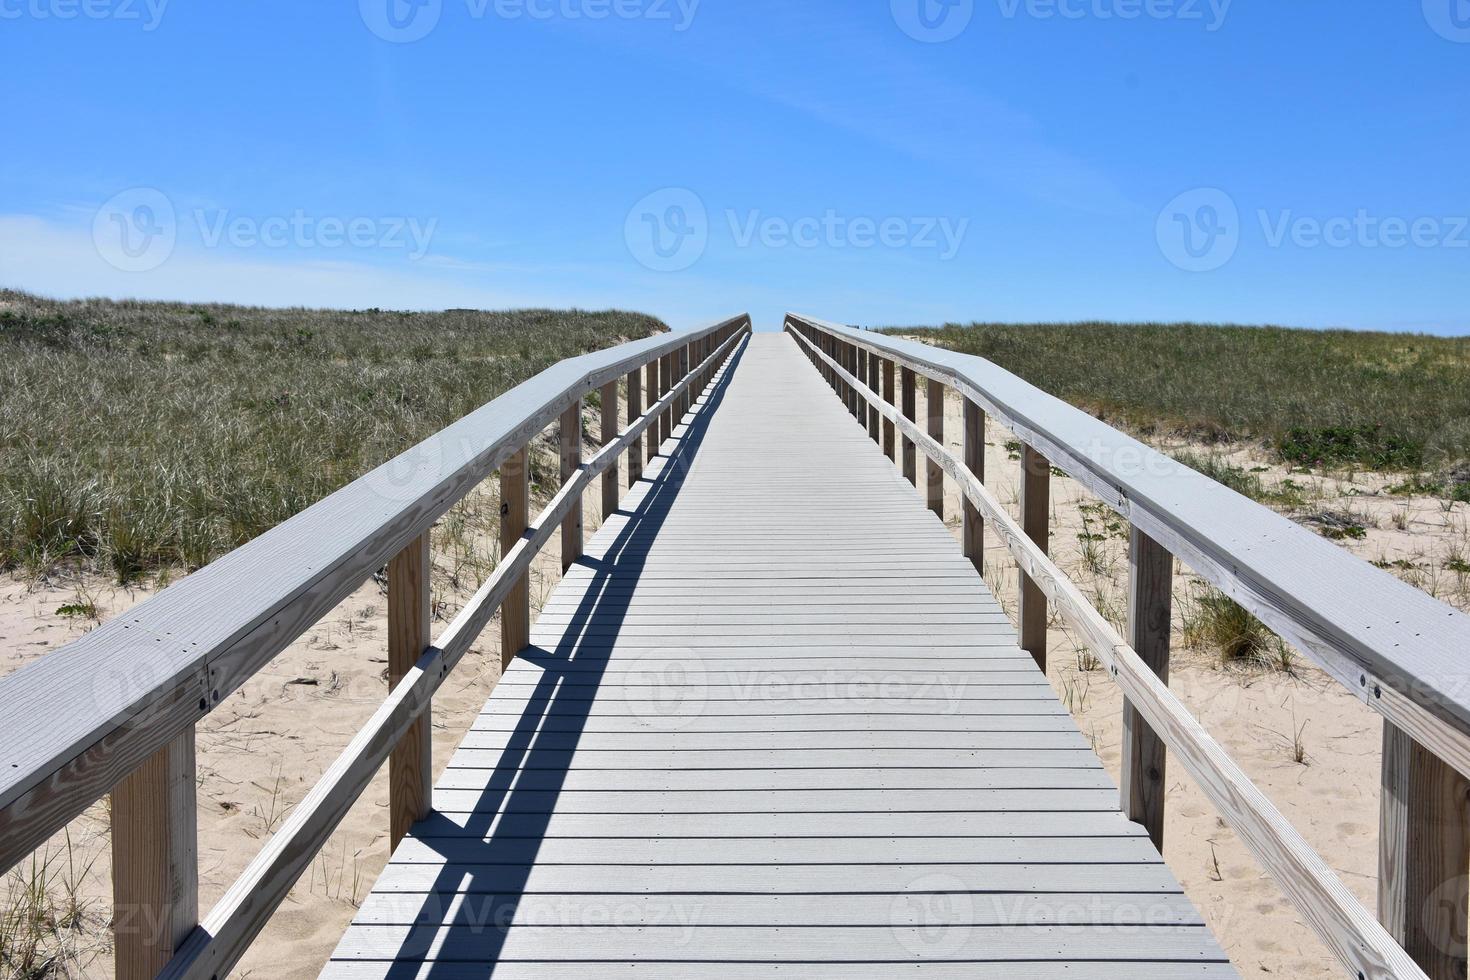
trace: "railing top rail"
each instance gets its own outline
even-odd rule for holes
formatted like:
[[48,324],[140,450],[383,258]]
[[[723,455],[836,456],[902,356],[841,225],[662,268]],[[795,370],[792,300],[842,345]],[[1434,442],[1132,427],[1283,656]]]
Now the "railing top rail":
[[[1470,752],[1464,748],[1470,723],[1470,616],[1397,579],[1284,517],[1164,455],[983,358],[790,313],[788,320],[829,332],[950,385],[973,400],[1120,513],[1262,619],[1360,697],[1392,719],[1412,713],[1404,698],[1451,726],[1459,752],[1438,744],[1446,759],[1465,771]],[[1422,726],[1409,725],[1424,740]]]
[[[447,510],[581,396],[697,339],[750,323],[744,314],[697,330],[663,334],[561,361],[361,478],[80,639],[0,680],[0,716],[4,717],[5,738],[0,740],[0,831],[31,839],[33,828],[55,826],[79,812],[169,740],[194,723],[415,538],[426,532]],[[12,839],[3,856],[12,857],[23,843]]]

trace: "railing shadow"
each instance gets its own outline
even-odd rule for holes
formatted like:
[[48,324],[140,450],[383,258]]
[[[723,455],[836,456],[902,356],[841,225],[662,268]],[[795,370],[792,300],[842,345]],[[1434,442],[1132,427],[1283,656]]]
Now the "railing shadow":
[[[635,511],[619,511],[630,518],[601,559],[583,558],[576,566],[593,571],[593,578],[555,650],[532,646],[520,656],[544,670],[463,828],[438,812],[414,826],[413,837],[438,851],[445,861],[385,975],[394,980],[451,974],[458,980],[473,976],[492,976],[566,778],[568,760],[577,747],[593,705],[589,695],[564,691],[571,682],[580,688],[599,684],[632,599],[632,588],[642,574],[644,552],[669,515],[747,346],[739,344],[698,412],[687,418],[687,429],[661,467]],[[595,618],[596,636],[583,635]],[[575,672],[558,668],[575,663]]]

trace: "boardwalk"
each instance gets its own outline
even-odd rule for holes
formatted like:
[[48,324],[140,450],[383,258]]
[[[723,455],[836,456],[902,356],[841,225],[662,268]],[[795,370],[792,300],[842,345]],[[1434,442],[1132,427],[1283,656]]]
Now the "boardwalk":
[[625,976],[650,977],[893,977],[913,969],[937,977],[1212,978],[1236,975],[1143,831],[1119,815],[1117,790],[957,544],[784,335],[754,336],[548,601],[527,651],[503,679],[435,789],[435,814],[399,846],[324,974],[333,978]]

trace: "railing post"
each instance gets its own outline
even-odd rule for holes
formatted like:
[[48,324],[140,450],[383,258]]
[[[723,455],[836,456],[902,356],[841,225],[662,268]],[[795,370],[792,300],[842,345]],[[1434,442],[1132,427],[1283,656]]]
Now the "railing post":
[[[888,404],[897,406],[895,387],[896,366],[894,361],[885,358],[882,362],[882,396]],[[882,423],[883,433],[883,452],[893,463],[898,464],[897,429],[896,424],[890,419],[884,418]]]
[[[913,370],[905,367],[901,371],[902,405],[902,415],[911,422],[916,421],[916,376]],[[902,468],[904,478],[917,488],[918,484],[916,444],[905,435],[902,439]]]
[[[1170,552],[1134,526],[1131,530],[1129,575],[1128,617],[1128,640],[1141,659],[1167,684],[1169,669],[1174,561]],[[1121,774],[1121,802],[1126,817],[1144,827],[1157,848],[1163,849],[1165,810],[1166,749],[1163,742],[1125,697],[1124,703]]]
[[[868,359],[867,387],[876,394],[881,391],[880,370],[880,359],[875,353],[869,352]],[[870,438],[876,443],[881,443],[881,431],[880,424],[881,416],[876,405],[869,403],[868,408],[868,426]]]
[[1463,980],[1467,974],[1467,906],[1470,902],[1470,806],[1470,784],[1461,774],[1387,720],[1384,724],[1378,905],[1380,921],[1432,980]]
[[[862,401],[855,386],[849,383],[848,387],[849,397],[849,411],[861,422],[861,413]],[[855,344],[848,344],[849,357],[847,367],[850,375],[856,378],[861,376],[858,357],[859,349]]]
[[[944,386],[938,381],[929,378],[926,392],[927,434],[944,447]],[[944,500],[944,472],[938,460],[930,458],[926,455],[926,479],[928,507],[943,522],[945,513]]]
[[[426,532],[389,560],[388,572],[388,684],[392,689],[411,671],[431,643],[431,579],[430,535]],[[432,749],[431,706],[427,707],[394,747],[389,758],[389,796],[390,848],[396,848],[413,824],[429,815],[432,795]]]
[[[502,465],[500,470],[502,499],[500,529],[502,555],[507,554],[524,536],[529,524],[529,483],[527,447],[523,446]],[[502,670],[508,668],[520,651],[529,646],[530,622],[529,579],[530,571],[528,567],[509,592],[500,609],[502,632]]]
[[[582,402],[579,398],[562,414],[559,425],[560,459],[560,474],[562,486],[570,481],[582,465]],[[561,525],[562,568],[564,573],[584,555],[583,539],[584,511],[582,497],[579,494]]]
[[[601,446],[605,447],[617,441],[621,431],[619,423],[619,386],[616,380],[603,386],[600,393],[601,413]],[[602,519],[604,523],[617,510],[620,497],[620,460],[615,460],[602,476]]]
[[[1049,553],[1050,462],[1029,445],[1023,445],[1021,489],[1021,525],[1028,538],[1044,553]],[[1047,663],[1047,600],[1041,589],[1023,570],[1020,574],[1020,593],[1019,610],[1021,647],[1032,655],[1038,666],[1045,672]]]
[[120,980],[154,980],[198,922],[197,849],[197,815],[195,771],[195,731],[192,726],[123,779],[111,793],[111,825],[114,914],[115,975]]
[[[646,379],[647,403],[650,408],[659,401],[659,384],[660,360],[656,358],[648,362],[644,368]],[[656,419],[646,428],[647,442],[647,453],[646,460],[650,465],[657,456],[660,448],[659,424]]]
[[[642,370],[636,368],[627,375],[626,382],[627,414],[630,426],[640,418],[643,412],[642,403]],[[641,434],[631,442],[627,455],[628,463],[628,487],[630,491],[641,479],[644,460],[643,437]]]
[[[658,396],[661,400],[669,393],[673,386],[673,354],[665,354],[659,360],[659,392]],[[671,437],[673,425],[672,403],[660,413],[659,426],[659,440],[661,445]]]
[[[966,467],[981,484],[985,483],[985,440],[986,418],[980,407],[968,398],[964,398],[964,460]],[[963,499],[963,517],[962,540],[964,555],[970,559],[977,572],[984,576],[984,521],[979,511],[966,495]]]

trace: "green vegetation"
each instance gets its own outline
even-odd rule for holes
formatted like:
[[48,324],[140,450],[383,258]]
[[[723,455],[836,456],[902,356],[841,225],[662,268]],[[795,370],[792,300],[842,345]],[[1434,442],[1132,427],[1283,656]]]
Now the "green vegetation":
[[1173,455],[1181,463],[1243,495],[1259,502],[1280,504],[1286,506],[1300,505],[1303,500],[1300,486],[1289,480],[1270,487],[1256,474],[1215,456],[1206,456],[1189,452],[1178,452]]
[[1291,674],[1294,669],[1293,656],[1289,647],[1256,617],[1225,594],[1211,587],[1202,585],[1183,603],[1183,633],[1185,642],[1192,647],[1217,653],[1223,665],[1242,664],[1265,667]]
[[1285,462],[1308,466],[1350,466],[1431,474],[1429,481],[1447,495],[1470,494],[1470,338],[1441,338],[1418,335],[1199,325],[1076,323],[1024,325],[984,324],[886,331],[917,337],[935,345],[985,357],[1059,397],[1142,434],[1179,434],[1211,441],[1260,440],[1270,445]]
[[638,314],[544,311],[411,313],[374,310],[352,312],[104,301],[57,302],[0,290],[0,566],[40,570],[63,560],[92,561],[126,582],[151,569],[180,565],[194,569],[275,525],[560,359],[666,330],[662,323]]

